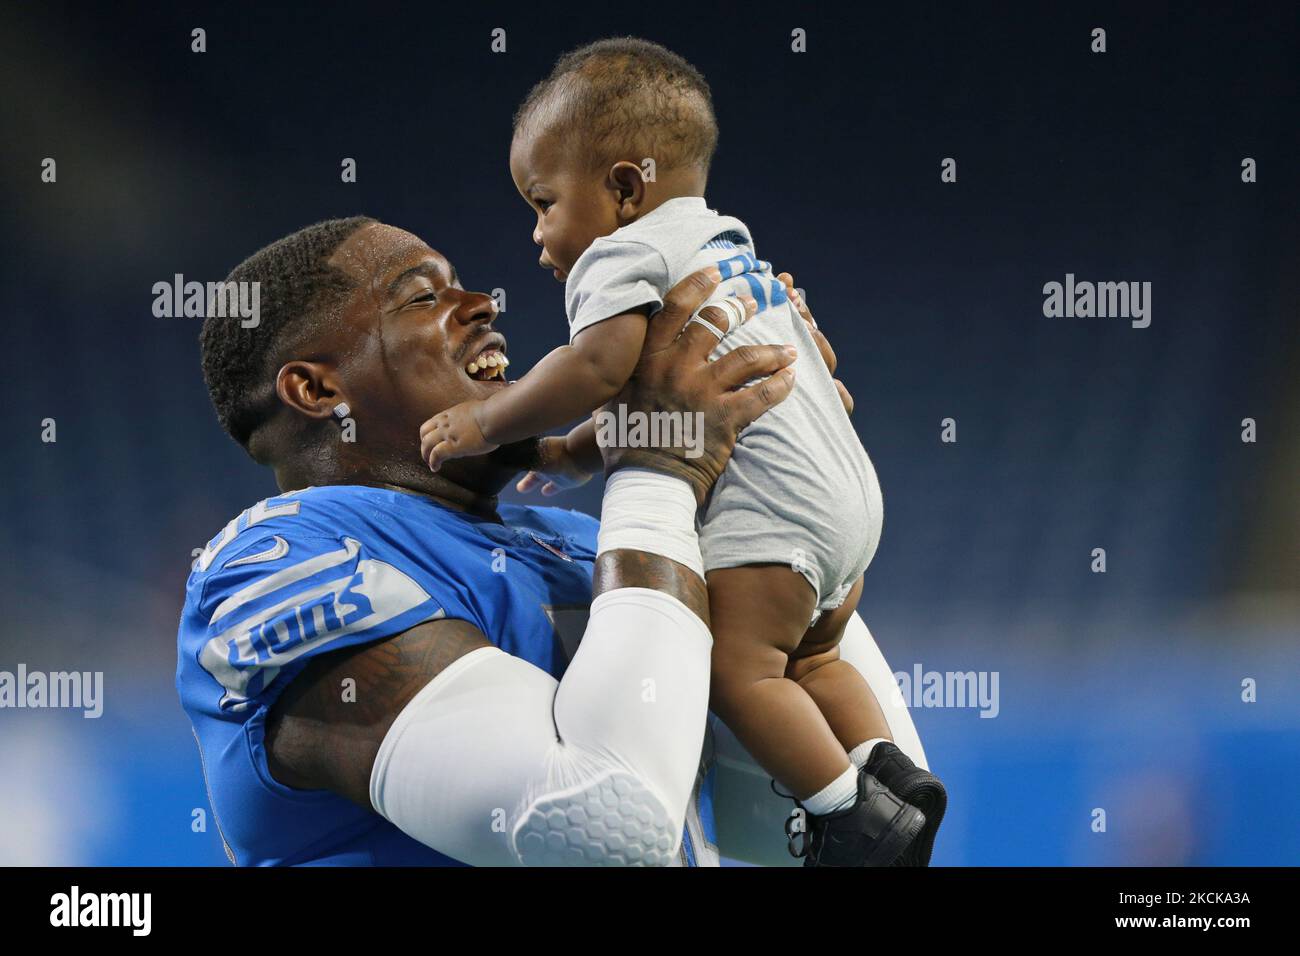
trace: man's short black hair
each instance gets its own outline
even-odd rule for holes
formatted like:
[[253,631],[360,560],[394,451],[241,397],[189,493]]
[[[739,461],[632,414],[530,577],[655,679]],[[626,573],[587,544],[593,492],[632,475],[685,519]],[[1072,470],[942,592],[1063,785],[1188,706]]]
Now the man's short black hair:
[[514,117],[514,131],[557,133],[574,138],[593,168],[621,160],[638,162],[651,157],[660,168],[697,167],[707,172],[719,138],[709,85],[697,69],[680,56],[658,44],[637,37],[602,39],[566,53],[559,59],[550,75],[532,88]]
[[345,297],[355,286],[345,273],[330,266],[327,262],[339,246],[360,227],[377,221],[365,215],[324,221],[302,229],[263,248],[233,268],[226,282],[259,282],[259,323],[245,329],[238,318],[206,317],[200,335],[203,374],[220,423],[227,433],[248,451],[252,433],[275,411],[275,380],[286,349],[298,346],[325,321],[334,318]]

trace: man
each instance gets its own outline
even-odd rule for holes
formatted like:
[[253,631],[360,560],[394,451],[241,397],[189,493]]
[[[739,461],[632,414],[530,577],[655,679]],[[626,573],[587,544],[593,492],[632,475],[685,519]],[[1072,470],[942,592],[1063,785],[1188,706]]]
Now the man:
[[[319,223],[269,246],[233,270],[229,280],[261,282],[262,322],[255,328],[209,318],[202,333],[204,374],[223,427],[258,461],[274,469],[282,495],[257,504],[226,526],[195,563],[179,634],[178,690],[196,731],[217,824],[231,860],[239,864],[711,864],[718,858],[712,818],[713,762],[700,760],[705,741],[710,640],[693,518],[745,425],[792,388],[791,356],[779,347],[747,350],[708,364],[713,335],[693,324],[678,334],[715,283],[697,274],[676,287],[653,324],[638,371],[617,401],[636,411],[704,411],[707,425],[703,456],[690,460],[674,449],[605,449],[607,484],[599,541],[593,519],[560,509],[497,505],[498,490],[538,458],[535,439],[429,472],[419,457],[419,424],[445,407],[507,385],[481,357],[507,352],[490,297],[462,289],[450,264],[416,237],[366,218]],[[737,779],[767,783],[741,756],[717,761]],[[770,859],[773,845],[766,825],[749,858]],[[735,812],[738,837],[749,827]]]

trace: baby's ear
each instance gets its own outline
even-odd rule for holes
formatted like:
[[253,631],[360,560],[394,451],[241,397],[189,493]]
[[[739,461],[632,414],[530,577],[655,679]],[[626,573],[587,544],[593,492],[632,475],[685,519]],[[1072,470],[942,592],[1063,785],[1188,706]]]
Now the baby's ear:
[[614,195],[619,208],[617,213],[621,224],[630,223],[637,218],[646,195],[646,182],[641,168],[632,162],[620,161],[611,166],[607,176],[607,186]]

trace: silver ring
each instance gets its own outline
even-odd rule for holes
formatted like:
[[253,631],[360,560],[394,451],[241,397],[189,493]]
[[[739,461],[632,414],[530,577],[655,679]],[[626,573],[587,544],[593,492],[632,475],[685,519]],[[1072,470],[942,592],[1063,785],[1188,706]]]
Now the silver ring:
[[700,317],[698,313],[691,316],[686,325],[697,324],[705,328],[715,336],[720,343],[725,336],[725,333],[719,329],[713,323],[706,319]]
[[715,325],[706,319],[700,321],[707,323],[718,336],[720,340],[727,334],[732,332],[746,321],[746,310],[744,305],[736,296],[726,296],[705,303],[695,314],[692,318],[698,318],[703,310],[711,306],[717,307],[723,311],[727,320],[727,328],[723,331],[719,331]]

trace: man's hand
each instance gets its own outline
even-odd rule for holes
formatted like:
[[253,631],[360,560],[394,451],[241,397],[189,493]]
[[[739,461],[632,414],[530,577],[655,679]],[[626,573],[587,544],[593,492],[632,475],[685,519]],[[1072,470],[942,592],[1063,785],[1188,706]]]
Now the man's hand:
[[[682,415],[703,414],[702,454],[688,458],[686,448],[602,448],[606,474],[625,467],[647,468],[683,478],[691,487],[701,505],[728,462],[740,431],[765,411],[787,398],[794,386],[795,346],[741,346],[711,363],[707,360],[719,338],[689,319],[712,294],[722,278],[715,266],[688,276],[666,293],[664,307],[650,319],[640,360],[626,386],[605,409],[651,414],[667,412]],[[709,306],[699,315],[725,331],[728,318],[720,308]],[[748,318],[756,314],[757,304],[751,299],[744,300]],[[742,387],[747,381],[764,379],[750,387]]]
[[420,429],[422,456],[432,471],[437,472],[441,464],[448,460],[485,454],[495,450],[498,446],[487,441],[484,437],[478,419],[478,410],[484,403],[478,400],[464,402],[447,409],[425,422]]

